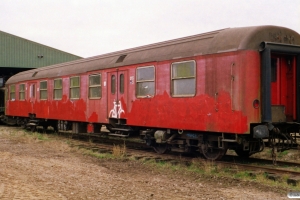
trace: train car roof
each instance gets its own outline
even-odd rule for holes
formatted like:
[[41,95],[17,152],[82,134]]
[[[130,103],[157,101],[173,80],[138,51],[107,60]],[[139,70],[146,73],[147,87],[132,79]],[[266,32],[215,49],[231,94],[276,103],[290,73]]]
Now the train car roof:
[[262,42],[272,42],[297,45],[300,45],[300,37],[299,33],[287,28],[275,26],[254,26],[250,27],[228,28],[201,34],[181,38],[129,49],[101,55],[69,62],[48,66],[19,73],[11,77],[6,83],[7,84],[15,83],[35,79],[44,79],[82,73],[90,71],[129,65],[143,63],[175,59],[194,56],[234,51],[251,49],[258,50]]

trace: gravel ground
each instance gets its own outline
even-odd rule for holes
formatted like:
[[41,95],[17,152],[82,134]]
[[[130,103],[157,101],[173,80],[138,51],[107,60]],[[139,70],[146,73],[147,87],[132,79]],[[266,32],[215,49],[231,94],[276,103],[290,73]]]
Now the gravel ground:
[[77,150],[68,146],[65,141],[52,140],[46,141],[42,141],[24,134],[22,130],[15,128],[0,127],[0,199],[101,199],[203,199],[288,199],[285,193],[281,190],[251,182],[242,181],[234,179],[209,177],[164,169],[158,169],[151,165],[145,164],[139,161],[127,161],[115,159],[98,159],[84,155]]

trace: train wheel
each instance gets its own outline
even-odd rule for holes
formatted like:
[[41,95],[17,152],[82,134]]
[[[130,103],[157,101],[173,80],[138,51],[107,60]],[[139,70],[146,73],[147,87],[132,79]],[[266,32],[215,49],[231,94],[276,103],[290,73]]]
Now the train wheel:
[[211,160],[219,160],[226,154],[227,150],[227,148],[222,148],[224,149],[214,147],[210,147],[208,144],[203,144],[202,143],[201,148],[202,153],[206,159]]
[[28,122],[24,121],[23,121],[20,123],[20,127],[24,129],[26,128],[26,123]]
[[154,147],[153,145],[153,149],[159,154],[163,154],[166,153],[168,149],[168,145],[166,144],[160,144],[156,143]]
[[30,131],[33,132],[37,131],[36,130],[36,126],[32,125],[30,127]]
[[247,158],[251,155],[249,149],[248,151],[244,151],[241,149],[236,149],[235,151],[238,156],[243,158]]

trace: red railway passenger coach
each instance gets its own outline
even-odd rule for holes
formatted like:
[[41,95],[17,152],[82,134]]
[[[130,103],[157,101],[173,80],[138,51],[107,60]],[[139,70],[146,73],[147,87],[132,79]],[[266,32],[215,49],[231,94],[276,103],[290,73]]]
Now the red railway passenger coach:
[[110,132],[109,135],[122,137],[139,136],[159,153],[169,150],[180,152],[200,151],[207,159],[219,159],[225,154],[227,149],[234,149],[239,156],[247,156],[262,151],[266,145],[276,147],[279,151],[296,147],[296,139],[299,135],[300,111],[300,36],[297,32],[283,27],[271,26],[258,26],[254,27],[230,28],[130,49],[79,60],[50,66],[19,73],[11,77],[6,84],[6,121],[33,128],[37,126],[53,126],[57,131],[98,133],[104,124]]

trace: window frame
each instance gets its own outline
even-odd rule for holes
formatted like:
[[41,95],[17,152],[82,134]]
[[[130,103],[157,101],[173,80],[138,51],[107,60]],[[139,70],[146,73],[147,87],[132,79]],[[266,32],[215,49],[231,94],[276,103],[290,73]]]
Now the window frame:
[[[196,96],[197,90],[197,65],[195,60],[186,60],[184,61],[180,61],[171,63],[171,69],[170,67],[171,73],[171,88],[170,86],[171,91],[170,92],[172,97],[192,97]],[[194,86],[194,94],[174,94],[174,80],[191,79],[193,78],[195,83]],[[173,75],[173,65],[175,64],[186,63],[189,62],[193,62],[194,64],[194,76],[184,77],[178,77],[174,78]]]
[[[70,82],[69,89],[70,89],[69,92],[69,98],[72,99],[77,100],[75,99],[80,99],[80,95],[81,91],[80,92],[81,86],[80,81],[81,81],[80,78],[80,76],[72,76],[71,78],[70,76],[69,84]],[[72,85],[71,83],[73,78],[77,78],[79,79],[78,83],[80,84],[77,86],[72,86]],[[78,89],[79,93],[78,97],[72,97],[72,90],[74,89]]]
[[[89,99],[101,99],[102,97],[102,77],[101,73],[96,73],[98,74],[90,74],[88,79],[89,83],[88,86],[89,84],[88,95]],[[96,85],[91,85],[90,82],[90,78],[94,76],[95,78],[95,76],[99,76],[100,80],[100,84]],[[89,91],[93,88],[99,88],[100,92],[100,96],[98,97],[91,97],[91,92]]]
[[[25,101],[26,99],[26,87],[25,83],[21,83],[20,85],[19,83],[19,100],[21,101]],[[24,86],[24,89],[22,90],[21,91],[21,86]],[[23,94],[24,98],[21,98],[22,95],[20,94]]]
[[[48,81],[46,80],[42,80],[44,81],[40,81],[39,84],[39,88],[40,96],[39,94],[40,100],[48,100]],[[41,88],[42,84],[42,83],[46,83],[46,88]],[[42,94],[44,94],[44,91],[46,95],[45,99],[44,96],[42,99]]]
[[[58,79],[54,79],[53,82],[53,100],[61,100],[63,95],[63,82],[62,78],[56,78]],[[57,87],[56,89],[55,82],[55,81],[59,81],[60,79],[61,83],[61,87],[59,88]],[[60,98],[56,97],[56,95],[55,91],[59,91],[60,89],[61,93],[61,97]]]
[[[147,98],[155,96],[156,92],[156,69],[154,65],[148,65],[150,66],[145,66],[137,67],[136,70],[136,82],[135,80],[136,88],[135,86],[136,90],[136,98]],[[138,92],[139,91],[138,88],[138,84],[140,83],[144,83],[146,82],[153,82],[154,88],[154,90],[153,95],[139,95]],[[144,68],[153,68],[153,81],[152,79],[146,80],[138,80],[138,71],[139,69],[143,69]]]
[[[12,101],[16,100],[16,84],[13,84],[9,86],[9,100],[12,100],[10,101],[14,100]],[[12,88],[14,88],[13,92],[12,89]],[[12,98],[13,95],[14,98]]]

